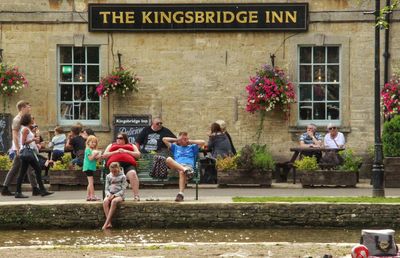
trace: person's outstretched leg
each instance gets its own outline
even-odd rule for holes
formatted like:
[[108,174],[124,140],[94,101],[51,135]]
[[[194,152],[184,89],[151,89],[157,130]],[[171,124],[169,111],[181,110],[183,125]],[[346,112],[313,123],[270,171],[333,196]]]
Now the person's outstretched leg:
[[105,222],[102,228],[103,230],[112,227],[111,220],[112,222],[112,218],[115,213],[118,203],[122,202],[123,201],[122,197],[115,197],[111,202],[110,208]]
[[186,180],[185,167],[178,163],[173,159],[170,157],[169,156],[166,160],[166,163],[168,167],[177,171],[178,171],[179,175],[179,191],[176,197],[175,201],[179,202],[183,201],[184,197],[184,192],[183,194],[186,184]]

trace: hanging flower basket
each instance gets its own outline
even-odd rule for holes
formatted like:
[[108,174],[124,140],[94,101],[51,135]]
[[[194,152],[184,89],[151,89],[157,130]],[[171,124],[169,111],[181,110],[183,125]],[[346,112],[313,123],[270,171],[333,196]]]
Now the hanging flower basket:
[[96,91],[98,95],[104,98],[109,96],[111,93],[115,92],[119,95],[123,97],[129,92],[135,91],[135,92],[139,91],[137,85],[140,80],[138,76],[137,76],[128,70],[122,68],[117,68],[110,74],[105,77],[101,78],[100,83],[96,86]]
[[296,97],[293,83],[288,78],[283,70],[277,67],[273,67],[269,65],[265,65],[256,72],[256,76],[250,78],[250,83],[245,87],[248,94],[247,98],[246,111],[251,113],[260,112],[260,125],[257,132],[257,139],[259,139],[263,125],[263,123],[266,112],[279,108],[286,113],[286,117],[288,117],[290,109],[290,104],[296,102]]
[[393,116],[398,114],[400,110],[400,79],[398,75],[393,75],[390,81],[385,84],[381,92],[381,97],[383,105],[383,111],[386,118],[389,118]]
[[28,86],[28,82],[25,77],[20,71],[19,73],[18,67],[14,66],[9,66],[3,63],[0,63],[0,93],[3,97],[3,109],[5,113],[7,99],[17,93],[23,88]]

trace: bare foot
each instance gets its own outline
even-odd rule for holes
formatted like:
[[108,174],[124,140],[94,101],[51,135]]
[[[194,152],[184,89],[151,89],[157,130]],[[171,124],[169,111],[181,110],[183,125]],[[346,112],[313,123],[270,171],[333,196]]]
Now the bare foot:
[[106,224],[106,228],[108,229],[112,228],[112,224],[110,222],[107,226]]

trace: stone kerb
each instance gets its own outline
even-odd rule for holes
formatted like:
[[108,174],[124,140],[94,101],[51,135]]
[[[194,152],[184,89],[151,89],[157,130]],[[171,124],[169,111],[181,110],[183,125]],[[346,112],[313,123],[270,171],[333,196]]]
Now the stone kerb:
[[[168,202],[146,203],[135,203],[127,201],[118,210],[113,223],[116,228],[252,228],[293,227],[332,227],[365,228],[369,227],[394,228],[399,225],[400,204],[357,204],[299,203],[231,203],[227,204],[205,203],[174,203]],[[85,228],[99,228],[104,221],[104,217],[101,203],[82,203],[32,204],[0,204],[0,229]]]

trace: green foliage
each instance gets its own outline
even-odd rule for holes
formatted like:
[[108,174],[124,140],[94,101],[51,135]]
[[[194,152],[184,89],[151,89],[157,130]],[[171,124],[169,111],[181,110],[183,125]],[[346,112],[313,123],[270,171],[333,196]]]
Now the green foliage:
[[11,167],[12,163],[9,157],[7,156],[9,155],[0,155],[0,170],[9,170]]
[[225,157],[218,157],[216,163],[217,170],[222,171],[234,170],[237,169],[237,160],[238,156],[227,156]]
[[339,154],[343,159],[344,160],[343,165],[340,166],[339,169],[340,170],[355,172],[359,171],[359,167],[362,163],[362,158],[355,155],[353,150],[349,149],[344,149],[346,150],[339,151]]
[[315,156],[309,157],[310,156],[305,156],[300,160],[296,160],[294,164],[294,165],[298,170],[309,171],[314,171],[318,169],[319,168],[318,166],[317,159]]
[[257,169],[266,170],[270,170],[274,168],[274,161],[271,154],[268,149],[266,145],[251,144],[253,145],[247,145],[242,148],[237,159],[237,164],[238,168],[241,168],[250,170]]
[[400,155],[400,116],[396,115],[393,119],[384,123],[383,134],[382,133],[383,151],[385,156],[388,157],[399,157]]
[[73,166],[71,166],[71,164],[72,158],[71,153],[65,153],[62,158],[61,160],[55,162],[53,166],[51,168],[52,171],[69,170],[76,170],[80,169],[80,168]]

